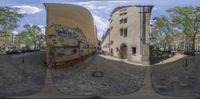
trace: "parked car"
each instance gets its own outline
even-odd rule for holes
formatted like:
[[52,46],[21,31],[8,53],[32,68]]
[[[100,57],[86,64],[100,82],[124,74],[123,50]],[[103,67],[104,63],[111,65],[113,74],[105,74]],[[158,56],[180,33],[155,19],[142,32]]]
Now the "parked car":
[[20,50],[14,49],[6,51],[6,54],[10,55],[11,54],[20,54],[21,53]]

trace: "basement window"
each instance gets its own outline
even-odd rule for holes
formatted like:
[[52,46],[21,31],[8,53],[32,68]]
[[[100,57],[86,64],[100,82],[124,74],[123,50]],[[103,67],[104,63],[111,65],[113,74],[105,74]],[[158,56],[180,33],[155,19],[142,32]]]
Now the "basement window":
[[132,47],[132,55],[135,55],[136,53],[136,47]]

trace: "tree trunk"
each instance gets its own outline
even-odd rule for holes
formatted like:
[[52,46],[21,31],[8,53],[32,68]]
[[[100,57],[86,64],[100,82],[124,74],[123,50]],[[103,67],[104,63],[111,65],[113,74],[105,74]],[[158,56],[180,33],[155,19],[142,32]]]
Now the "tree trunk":
[[166,48],[167,44],[165,42],[164,47],[164,51],[166,51]]
[[195,37],[192,38],[192,43],[191,54],[194,55],[195,55]]
[[37,46],[36,42],[34,42],[34,50],[35,50]]

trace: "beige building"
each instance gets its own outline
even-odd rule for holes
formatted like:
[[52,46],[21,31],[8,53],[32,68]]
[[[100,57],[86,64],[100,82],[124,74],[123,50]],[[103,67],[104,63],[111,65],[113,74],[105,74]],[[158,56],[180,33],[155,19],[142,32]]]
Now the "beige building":
[[46,23],[47,21],[46,31],[46,35],[48,52],[47,54],[48,66],[58,68],[63,67],[70,66],[76,63],[80,62],[88,57],[89,57],[89,55],[95,51],[98,45],[97,44],[97,38],[96,29],[94,23],[93,18],[90,12],[85,8],[80,6],[69,4],[61,4],[49,3],[45,3],[46,10],[47,14],[47,18]]
[[104,52],[114,57],[125,59],[132,62],[137,63],[145,64],[146,65],[150,64],[149,55],[149,45],[150,21],[151,11],[153,6],[149,5],[141,6],[143,5],[138,5],[134,6],[124,6],[115,8],[110,16],[110,24],[108,29],[105,35],[103,36],[102,43],[101,47]]

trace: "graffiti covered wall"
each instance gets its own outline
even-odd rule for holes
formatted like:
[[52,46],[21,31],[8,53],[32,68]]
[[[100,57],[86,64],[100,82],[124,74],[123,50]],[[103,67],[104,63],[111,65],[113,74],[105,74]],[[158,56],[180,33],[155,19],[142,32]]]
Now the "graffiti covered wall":
[[57,65],[61,66],[72,65],[73,62],[77,63],[77,62],[81,61],[86,57],[92,52],[94,52],[96,47],[97,47],[97,40],[95,28],[92,17],[88,10],[82,7],[74,5],[62,4],[45,4],[45,5],[47,12],[47,20],[46,35],[48,51],[47,54],[47,58],[48,66],[51,67],[58,67]]

